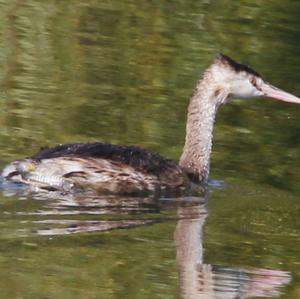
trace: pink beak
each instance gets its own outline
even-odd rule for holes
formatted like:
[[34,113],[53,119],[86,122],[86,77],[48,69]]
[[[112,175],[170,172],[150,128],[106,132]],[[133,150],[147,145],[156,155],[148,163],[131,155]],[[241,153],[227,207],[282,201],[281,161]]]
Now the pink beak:
[[280,100],[287,102],[300,104],[300,98],[297,97],[291,94],[277,88],[267,83],[263,83],[263,84],[264,85],[260,86],[260,90],[263,92],[264,96],[275,99]]

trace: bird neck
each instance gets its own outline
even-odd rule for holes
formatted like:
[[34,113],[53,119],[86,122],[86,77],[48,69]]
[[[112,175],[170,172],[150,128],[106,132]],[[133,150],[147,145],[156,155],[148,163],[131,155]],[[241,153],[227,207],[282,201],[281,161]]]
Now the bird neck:
[[213,134],[213,129],[217,110],[219,105],[218,103],[222,103],[226,101],[228,95],[225,90],[219,86],[209,72],[206,72],[201,80],[197,84],[195,92],[190,101],[188,109],[185,143],[179,164],[193,181],[200,183],[206,183],[209,174],[210,162]]

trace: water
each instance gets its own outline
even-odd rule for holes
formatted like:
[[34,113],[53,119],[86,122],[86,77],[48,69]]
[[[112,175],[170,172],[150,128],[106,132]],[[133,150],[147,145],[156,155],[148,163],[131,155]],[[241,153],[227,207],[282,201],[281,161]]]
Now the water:
[[[86,196],[66,197],[54,193],[50,199],[46,194],[26,194],[20,185],[3,191],[0,200],[0,262],[2,270],[0,277],[1,298],[256,298],[300,298],[299,210],[300,178],[299,145],[300,135],[300,106],[260,99],[249,101],[236,101],[220,109],[216,123],[211,176],[215,181],[207,197],[174,199],[97,197]],[[197,79],[219,50],[249,64],[275,85],[300,96],[299,35],[300,2],[296,1],[163,1],[156,3],[149,1],[0,1],[0,26],[2,34],[0,41],[0,89],[1,101],[0,122],[1,166],[14,159],[35,153],[41,147],[59,143],[98,140],[122,144],[133,144],[154,150],[178,160],[183,145],[187,104]]]

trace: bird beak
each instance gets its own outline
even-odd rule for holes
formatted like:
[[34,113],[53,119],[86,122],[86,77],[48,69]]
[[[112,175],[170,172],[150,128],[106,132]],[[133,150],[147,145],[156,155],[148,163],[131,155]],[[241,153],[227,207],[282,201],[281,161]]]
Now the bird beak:
[[287,102],[300,104],[300,98],[297,97],[291,94],[277,88],[269,84],[264,82],[260,88],[260,89],[264,96],[275,99]]

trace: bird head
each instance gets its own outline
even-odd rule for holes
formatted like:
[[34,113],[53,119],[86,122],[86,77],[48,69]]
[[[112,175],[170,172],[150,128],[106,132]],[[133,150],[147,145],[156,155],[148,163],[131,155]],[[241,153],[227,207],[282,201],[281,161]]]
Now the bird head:
[[263,80],[261,76],[254,70],[247,65],[242,64],[235,61],[229,57],[220,53],[216,58],[214,64],[213,64],[215,76],[216,76],[218,81],[221,85],[220,89],[225,90],[227,95],[225,99],[225,103],[232,99],[239,98],[246,98],[261,97],[261,96],[283,101],[300,104],[300,98],[299,98],[272,85]]

